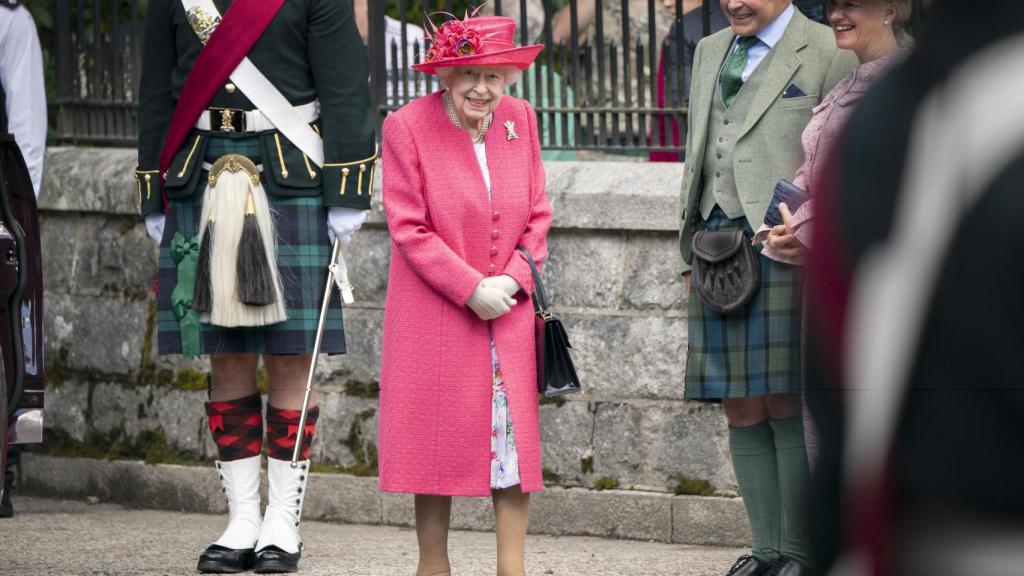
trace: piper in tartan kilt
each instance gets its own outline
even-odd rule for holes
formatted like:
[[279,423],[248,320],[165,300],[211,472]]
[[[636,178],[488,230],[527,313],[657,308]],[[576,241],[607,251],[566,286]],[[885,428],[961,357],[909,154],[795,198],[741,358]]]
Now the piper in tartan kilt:
[[[298,530],[318,409],[313,398],[304,430],[298,431],[304,391],[316,335],[333,236],[345,247],[366,218],[377,163],[366,50],[355,25],[350,2],[318,0],[150,0],[146,19],[139,110],[139,165],[135,175],[138,199],[149,233],[159,245],[158,333],[160,354],[210,355],[212,384],[207,411],[210,430],[218,450],[217,466],[229,507],[229,523],[223,534],[201,554],[198,567],[201,572],[295,572],[302,548]],[[346,352],[340,303],[335,295],[325,324],[321,352]],[[269,499],[262,516],[259,489],[264,430],[267,438]],[[265,421],[256,376],[261,355],[270,379]],[[299,437],[302,442],[298,467],[289,465]]]
[[[680,246],[687,275],[690,271],[693,236],[699,230],[742,229],[748,238],[763,223],[777,180],[792,179],[802,159],[801,133],[821,99],[857,62],[852,54],[837,49],[832,32],[795,11],[791,0],[721,0],[731,27],[702,40],[695,50],[690,99],[690,123],[687,136]],[[810,480],[801,414],[801,292],[799,268],[774,261],[758,253],[760,285],[752,300],[739,310],[726,314],[711,310],[689,284],[689,346],[686,364],[685,398],[721,402],[728,421],[732,462],[752,527],[753,552],[740,558],[727,574],[744,576],[808,574],[811,567],[803,501]]]

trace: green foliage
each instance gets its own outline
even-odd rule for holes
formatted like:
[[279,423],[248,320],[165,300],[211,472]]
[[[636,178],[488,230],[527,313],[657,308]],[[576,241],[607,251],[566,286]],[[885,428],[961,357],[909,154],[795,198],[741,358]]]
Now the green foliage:
[[691,478],[681,473],[676,475],[677,483],[673,490],[676,495],[684,495],[711,496],[715,494],[715,489],[711,483],[706,480],[697,478]]
[[594,489],[599,491],[604,490],[612,490],[620,488],[620,482],[616,479],[606,476],[604,476],[594,481]]

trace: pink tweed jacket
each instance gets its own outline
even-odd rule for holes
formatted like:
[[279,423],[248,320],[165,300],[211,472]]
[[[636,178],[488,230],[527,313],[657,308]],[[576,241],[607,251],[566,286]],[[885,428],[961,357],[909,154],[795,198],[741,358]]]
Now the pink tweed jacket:
[[[491,371],[489,327],[490,323],[504,378],[517,442],[522,491],[529,492],[543,488],[537,403],[534,316],[529,297],[534,285],[527,263],[516,247],[523,244],[540,264],[547,254],[546,235],[552,223],[534,111],[527,102],[504,95],[485,138],[493,198],[490,202],[470,137],[448,120],[439,92],[418,99],[386,118],[383,131],[383,198],[392,245],[385,310],[380,391],[379,444],[380,487],[383,491],[462,496],[490,495]],[[510,313],[488,323],[481,320],[464,304],[484,277],[503,274],[514,277],[524,289]],[[510,140],[505,123],[509,121],[518,137]]]

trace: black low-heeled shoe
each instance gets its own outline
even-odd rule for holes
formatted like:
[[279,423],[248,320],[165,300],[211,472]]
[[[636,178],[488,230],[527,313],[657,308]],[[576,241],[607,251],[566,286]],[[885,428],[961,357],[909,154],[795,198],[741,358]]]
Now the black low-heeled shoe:
[[300,543],[299,550],[295,553],[289,553],[273,545],[266,547],[256,552],[254,570],[257,573],[293,573],[298,571],[298,563],[301,556],[302,546]]
[[252,569],[254,562],[254,549],[231,549],[216,544],[212,544],[204,550],[200,557],[197,568],[200,573],[237,573]]

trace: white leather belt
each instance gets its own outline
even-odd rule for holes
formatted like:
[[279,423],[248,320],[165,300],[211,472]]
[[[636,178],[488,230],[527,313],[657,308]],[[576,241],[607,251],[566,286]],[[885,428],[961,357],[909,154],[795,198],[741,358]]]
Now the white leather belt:
[[[237,133],[260,132],[277,128],[260,110],[244,110],[212,107],[204,111],[200,116],[194,127],[199,130],[230,133]],[[319,118],[320,107],[318,100],[305,104],[293,107],[294,111],[306,124],[311,123]]]

